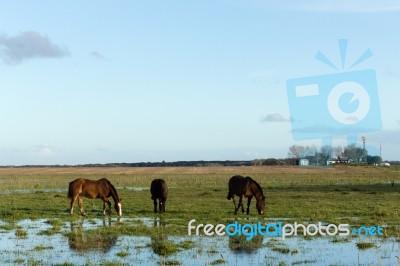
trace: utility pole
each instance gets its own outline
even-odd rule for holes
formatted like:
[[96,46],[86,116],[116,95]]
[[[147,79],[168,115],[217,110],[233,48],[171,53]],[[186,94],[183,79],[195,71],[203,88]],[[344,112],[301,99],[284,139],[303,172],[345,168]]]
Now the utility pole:
[[366,160],[365,155],[366,157],[365,150],[365,145],[366,137],[364,136],[362,136],[363,148],[363,163],[365,161],[366,163],[366,161],[365,158]]

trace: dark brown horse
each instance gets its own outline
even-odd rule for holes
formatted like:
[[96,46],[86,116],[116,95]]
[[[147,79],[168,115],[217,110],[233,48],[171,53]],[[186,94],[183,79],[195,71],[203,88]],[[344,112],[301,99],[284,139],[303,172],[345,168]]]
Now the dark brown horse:
[[99,198],[103,200],[103,216],[106,212],[106,202],[108,205],[111,214],[111,203],[108,198],[112,197],[114,201],[114,207],[118,214],[118,216],[122,216],[122,209],[121,200],[118,196],[117,192],[114,186],[106,179],[104,178],[99,180],[77,179],[69,183],[68,198],[71,199],[71,206],[70,211],[72,216],[74,207],[76,201],[78,198],[78,203],[82,215],[85,215],[83,207],[83,203],[82,196],[86,197],[90,199],[95,199]]
[[159,207],[159,212],[161,213],[165,212],[165,206],[168,194],[168,188],[166,183],[165,180],[161,179],[155,179],[151,182],[151,186],[150,189],[152,197],[150,198],[153,200],[154,204],[154,212],[157,213],[157,201],[158,199]]
[[[242,200],[243,196],[248,198],[247,209],[247,214],[249,214],[249,208],[253,195],[256,199],[256,207],[260,215],[264,214],[265,208],[265,198],[261,187],[256,181],[249,177],[245,177],[238,175],[232,177],[229,181],[229,192],[227,198],[229,201],[232,197],[235,208],[235,213],[236,215],[238,210],[241,206],[243,214],[244,210]],[[234,195],[239,196],[239,204],[236,206]]]

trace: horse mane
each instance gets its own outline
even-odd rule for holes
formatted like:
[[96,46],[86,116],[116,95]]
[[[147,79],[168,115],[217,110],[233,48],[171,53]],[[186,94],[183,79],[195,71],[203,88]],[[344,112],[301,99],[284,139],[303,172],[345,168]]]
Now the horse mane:
[[261,187],[258,182],[251,178],[252,177],[246,177],[250,179],[249,180],[253,183],[254,183],[261,193],[262,197],[264,197],[263,191]]
[[110,181],[108,179],[104,178],[104,179],[107,183],[111,189],[110,192],[111,190],[111,195],[114,199],[116,203],[120,201],[117,191]]

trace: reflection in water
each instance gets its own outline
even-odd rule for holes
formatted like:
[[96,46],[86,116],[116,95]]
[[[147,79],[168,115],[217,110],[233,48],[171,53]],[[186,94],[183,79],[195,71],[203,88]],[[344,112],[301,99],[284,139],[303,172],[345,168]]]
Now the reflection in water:
[[166,224],[162,217],[154,217],[154,222],[153,224],[156,229],[157,227],[157,234],[152,236],[151,237],[151,243],[150,245],[154,253],[161,256],[167,256],[176,252],[180,250],[179,249],[178,246],[171,241],[168,240],[167,229],[165,227]]
[[[186,236],[173,236],[169,229],[170,224],[175,222],[167,218],[161,219],[152,217],[143,219],[145,225],[153,226],[152,235],[148,234],[139,236],[133,235],[127,235],[122,231],[118,233],[118,226],[115,218],[109,219],[85,218],[77,223],[63,223],[59,233],[43,234],[43,230],[50,230],[54,225],[50,224],[48,219],[30,220],[23,220],[13,224],[0,221],[0,265],[10,265],[14,264],[27,265],[39,264],[64,265],[99,265],[108,263],[112,265],[142,265],[157,264],[156,259],[161,264],[173,263],[187,265],[208,265],[216,263],[223,257],[226,265],[364,265],[399,265],[400,247],[399,237],[366,237],[344,238],[315,237],[311,238],[297,237],[289,237],[283,241],[280,237],[273,238],[264,237],[262,247],[260,242],[253,240],[252,248],[244,248],[248,246],[244,239],[228,237]],[[93,235],[100,226],[101,233],[108,232],[119,235],[116,245],[116,239],[100,237],[96,239],[90,238],[89,234],[83,234],[81,230],[89,230]],[[373,242],[376,246],[365,250],[359,250],[356,244],[361,242]],[[27,232],[27,238],[16,238],[16,227]],[[129,246],[128,256],[122,258],[117,253]],[[137,219],[121,218],[127,224],[136,224]],[[184,248],[185,242],[193,242],[192,248]],[[51,251],[47,248],[43,250],[37,247],[52,247]],[[180,250],[170,256],[172,250]],[[71,248],[65,247],[69,241]],[[104,244],[97,244],[92,242],[99,242]]]
[[[67,234],[69,244],[70,248],[79,252],[97,251],[101,251],[105,253],[109,251],[116,244],[118,237],[116,236],[104,235],[99,232],[93,231],[85,231],[83,228],[84,219],[80,219],[77,223],[71,223],[71,233]],[[112,227],[112,222],[111,217],[105,218],[107,217],[103,217],[103,227]],[[117,224],[119,221],[117,219]]]
[[244,235],[237,235],[229,237],[229,247],[231,251],[238,252],[251,253],[255,252],[259,249],[262,248],[263,242],[263,237],[259,235],[255,236],[250,240],[246,240],[247,237]]
[[158,227],[163,226],[163,228],[166,224],[165,221],[162,216],[156,216],[155,218],[154,216],[153,225],[154,227]]

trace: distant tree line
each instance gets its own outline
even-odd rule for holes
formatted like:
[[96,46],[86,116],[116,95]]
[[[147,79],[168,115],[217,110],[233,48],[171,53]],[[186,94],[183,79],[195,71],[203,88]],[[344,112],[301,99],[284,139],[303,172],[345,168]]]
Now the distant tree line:
[[205,161],[202,160],[198,161],[187,161],[165,162],[166,161],[159,162],[148,162],[126,163],[118,163],[92,164],[70,165],[34,165],[12,166],[2,166],[0,167],[17,168],[24,168],[33,167],[44,168],[51,167],[55,168],[68,167],[183,167],[187,166],[198,167],[221,166],[250,166],[252,165],[251,161],[242,160],[238,160],[232,161],[234,160],[218,161]]
[[378,164],[382,162],[381,156],[373,156],[369,155],[367,150],[359,147],[355,144],[351,144],[343,147],[341,146],[335,146],[325,145],[319,148],[318,149],[315,145],[309,146],[293,145],[289,147],[288,157],[298,161],[301,159],[307,159],[310,164],[318,165],[322,165],[326,164],[328,160],[334,160],[340,163],[342,162],[359,163]]
[[[327,160],[332,159],[341,160],[345,161],[349,160],[354,163],[359,163],[378,164],[382,161],[380,156],[370,156],[367,152],[353,144],[346,147],[338,146],[334,147],[326,145],[319,148],[315,146],[307,146],[293,145],[289,148],[288,157],[283,159],[269,158],[265,159],[243,160],[208,161],[201,160],[197,161],[155,162],[120,163],[92,164],[70,165],[31,165],[15,166],[11,165],[7,166],[0,166],[2,168],[25,168],[29,167],[46,168],[51,167],[55,168],[68,167],[73,167],[77,168],[82,167],[199,167],[222,166],[261,166],[266,165],[271,166],[294,165],[298,165],[301,159],[307,159],[310,165],[326,165]],[[400,161],[388,161],[392,165],[400,165]]]

